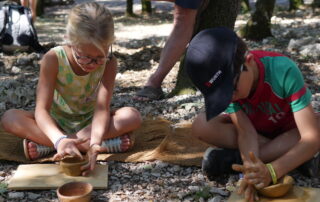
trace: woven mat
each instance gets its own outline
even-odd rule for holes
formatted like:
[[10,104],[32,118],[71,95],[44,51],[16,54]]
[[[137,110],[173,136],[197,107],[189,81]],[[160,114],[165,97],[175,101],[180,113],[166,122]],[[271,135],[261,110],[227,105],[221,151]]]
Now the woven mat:
[[[135,143],[133,148],[129,151],[125,153],[111,154],[102,154],[98,155],[98,160],[105,161],[111,160],[125,162],[140,162],[158,160],[175,164],[190,166],[201,166],[202,157],[204,152],[209,145],[206,144],[198,140],[190,135],[191,129],[191,123],[182,123],[173,125],[170,121],[159,118],[148,118],[143,123],[140,129],[136,130],[133,134],[135,138]],[[0,129],[0,159],[20,162],[25,163],[30,163],[24,156],[22,143],[22,139],[14,136],[3,131],[2,126]],[[31,163],[47,162],[52,162],[52,157],[40,159]]]

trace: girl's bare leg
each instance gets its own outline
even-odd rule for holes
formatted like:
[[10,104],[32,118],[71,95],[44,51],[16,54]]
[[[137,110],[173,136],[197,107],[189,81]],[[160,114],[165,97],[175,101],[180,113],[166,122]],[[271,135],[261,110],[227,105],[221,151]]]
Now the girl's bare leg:
[[[109,127],[107,132],[104,136],[104,140],[110,139],[121,136],[121,148],[123,152],[132,146],[132,141],[130,137],[130,135],[125,135],[123,134],[127,134],[141,126],[142,120],[140,114],[135,108],[129,107],[124,107],[117,110],[111,115]],[[91,130],[91,124],[85,128],[81,130],[76,134],[77,138],[90,138]],[[81,145],[80,145],[79,149],[84,152],[88,150],[89,148],[89,141],[87,141],[87,142]]]
[[40,129],[37,125],[35,120],[34,113],[35,112],[31,112],[22,110],[15,109],[11,109],[7,111],[6,111],[2,117],[1,120],[2,125],[5,131],[18,137],[26,139],[33,141],[28,143],[28,151],[29,155],[33,160],[38,155],[35,142],[36,143],[41,144],[46,146],[53,147],[52,143],[49,139]]

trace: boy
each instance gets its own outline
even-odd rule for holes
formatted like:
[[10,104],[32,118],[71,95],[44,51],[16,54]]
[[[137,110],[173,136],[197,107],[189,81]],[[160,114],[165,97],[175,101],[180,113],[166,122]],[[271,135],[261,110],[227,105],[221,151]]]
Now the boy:
[[[307,161],[307,174],[314,176],[319,175],[318,157],[311,158],[319,151],[320,134],[319,123],[310,103],[311,93],[305,85],[301,72],[293,61],[279,53],[263,51],[248,51],[245,43],[231,30],[227,28],[220,27],[205,30],[197,34],[190,43],[186,54],[185,65],[186,70],[192,81],[204,96],[205,100],[206,113],[199,114],[193,123],[192,134],[203,141],[224,149],[208,148],[203,158],[203,170],[209,179],[231,171],[231,164],[244,162],[245,167],[234,167],[239,171],[244,172],[245,184],[240,187],[241,193],[246,192],[246,199],[253,200],[254,192],[253,186],[260,188],[267,186],[297,167]],[[226,113],[220,115],[225,109]]]

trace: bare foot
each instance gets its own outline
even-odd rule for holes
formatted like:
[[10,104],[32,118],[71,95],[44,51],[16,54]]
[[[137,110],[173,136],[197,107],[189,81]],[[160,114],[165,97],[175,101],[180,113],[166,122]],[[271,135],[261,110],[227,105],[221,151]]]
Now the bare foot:
[[51,153],[55,151],[56,150],[52,147],[50,147],[38,144],[29,140],[25,139],[24,138],[23,145],[25,157],[29,160],[35,160],[40,158],[45,157]]
[[39,152],[37,150],[37,144],[31,141],[27,143],[28,154],[31,160],[33,160],[39,158]]
[[103,146],[102,147],[103,152],[111,153],[115,153],[124,152],[132,148],[134,142],[131,136],[132,135],[126,134],[119,137],[114,138],[105,140],[104,141],[101,146]]
[[124,152],[131,148],[133,146],[133,142],[131,140],[130,135],[126,134],[121,136],[120,135],[121,143],[121,151]]

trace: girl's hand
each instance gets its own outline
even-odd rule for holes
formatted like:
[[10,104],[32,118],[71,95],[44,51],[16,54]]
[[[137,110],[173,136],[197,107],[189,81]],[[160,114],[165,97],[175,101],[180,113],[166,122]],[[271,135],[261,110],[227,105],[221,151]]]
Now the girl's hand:
[[238,194],[240,195],[244,195],[244,196],[246,200],[246,201],[251,202],[258,201],[259,199],[258,195],[257,194],[256,190],[253,185],[247,183],[246,180],[242,179],[240,179],[240,185],[238,190]]
[[81,167],[83,177],[84,176],[89,175],[90,171],[93,171],[95,167],[97,156],[102,150],[101,146],[97,144],[92,144],[89,149],[87,154],[89,159],[88,164],[85,165]]
[[84,159],[83,158],[77,146],[78,145],[85,143],[88,139],[79,139],[63,138],[58,145],[57,152],[58,153],[54,155],[53,159],[56,160],[60,160],[64,158],[66,156],[70,156],[79,157],[80,159]]

